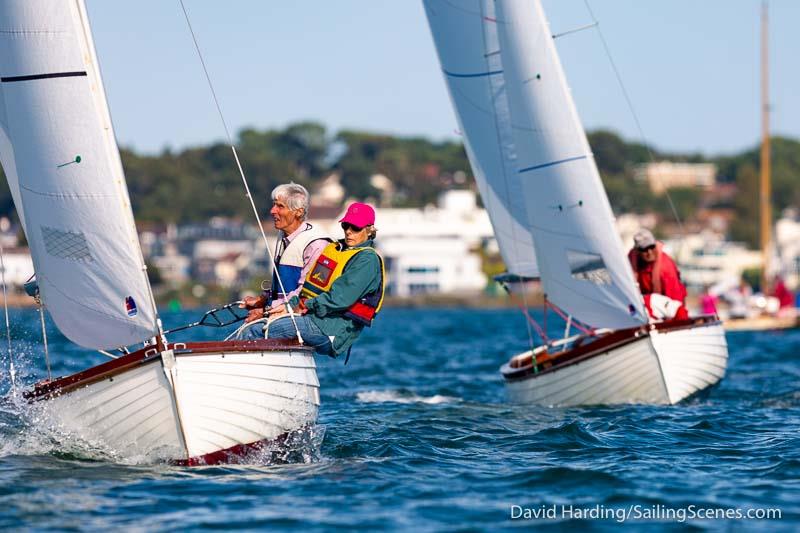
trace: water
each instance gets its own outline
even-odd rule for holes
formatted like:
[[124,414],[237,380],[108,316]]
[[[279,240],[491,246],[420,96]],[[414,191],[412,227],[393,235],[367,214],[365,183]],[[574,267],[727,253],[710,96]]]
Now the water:
[[[623,511],[635,518],[660,517],[656,522],[635,521],[634,526],[676,530],[684,521],[705,529],[800,529],[800,366],[797,361],[800,332],[729,335],[730,366],[725,380],[706,397],[673,407],[635,406],[553,409],[506,404],[498,367],[511,354],[526,348],[527,336],[520,314],[511,310],[388,310],[354,348],[349,365],[334,360],[319,360],[322,406],[315,440],[287,463],[258,457],[251,464],[188,468],[157,464],[120,463],[98,451],[34,425],[26,408],[6,395],[0,410],[0,528],[74,529],[131,528],[146,530],[218,528],[327,530],[332,529],[492,530],[531,525],[568,529],[578,526],[602,529],[618,526]],[[36,315],[31,311],[16,311],[13,318],[15,343],[17,380],[28,384],[45,373]],[[53,374],[65,374],[101,361],[97,355],[74,347],[50,328]],[[780,520],[690,520],[701,512],[737,512],[750,510],[780,509]],[[167,328],[196,319],[195,312],[164,315]],[[555,519],[511,520],[525,511],[556,514]],[[602,513],[605,519],[580,521],[580,513]],[[218,331],[206,330],[194,338],[216,338]],[[3,385],[8,386],[7,360],[3,362]]]

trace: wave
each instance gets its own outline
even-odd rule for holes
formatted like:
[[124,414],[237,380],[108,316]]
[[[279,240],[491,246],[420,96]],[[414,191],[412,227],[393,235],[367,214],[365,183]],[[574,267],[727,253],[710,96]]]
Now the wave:
[[385,390],[383,391],[365,391],[357,393],[357,400],[364,403],[397,403],[408,404],[413,403],[436,404],[457,403],[463,400],[460,398],[442,395],[424,396],[420,396],[409,391],[397,390]]

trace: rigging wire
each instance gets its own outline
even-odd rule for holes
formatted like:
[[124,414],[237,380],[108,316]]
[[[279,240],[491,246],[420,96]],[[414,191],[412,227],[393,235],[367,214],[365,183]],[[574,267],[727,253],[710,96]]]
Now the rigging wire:
[[10,328],[10,323],[8,305],[6,280],[5,276],[6,270],[4,260],[4,249],[1,243],[0,245],[0,275],[2,278],[2,288],[7,339],[8,347],[9,373],[10,376],[12,389],[15,387],[15,377],[16,371],[14,366]]
[[[188,27],[197,53],[200,61],[218,113],[222,123],[229,145],[231,149],[249,201],[255,217],[277,280],[282,294],[287,295],[283,282],[279,273],[262,224],[237,152],[218,99],[208,70],[201,51],[187,11],[183,0],[179,0]],[[299,343],[303,345],[303,340],[296,321],[295,314],[291,305],[287,300],[285,304],[295,329]]]
[[51,367],[49,357],[49,349],[44,316],[44,305],[41,301],[41,299],[38,295],[35,299],[38,305],[40,317],[42,333],[44,348],[45,359],[47,370],[48,376],[48,380],[52,380]]
[[[651,162],[655,164],[655,156],[648,141],[643,128],[634,107],[621,75],[613,58],[606,40],[601,29],[600,24],[591,8],[589,4],[589,0],[583,0],[596,28],[606,54],[629,109],[631,113],[640,137],[646,149]],[[684,227],[673,201],[667,189],[664,189],[670,208],[679,228],[681,239],[685,237]]]

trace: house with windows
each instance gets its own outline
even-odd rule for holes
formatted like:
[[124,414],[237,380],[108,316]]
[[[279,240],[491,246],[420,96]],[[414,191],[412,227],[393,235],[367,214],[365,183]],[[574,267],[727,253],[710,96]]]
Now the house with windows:
[[[387,278],[387,295],[406,297],[422,294],[473,294],[482,291],[489,281],[482,270],[481,250],[498,251],[488,213],[477,205],[476,193],[469,190],[451,190],[441,194],[436,205],[422,208],[377,208],[376,213],[376,226],[378,230],[376,245],[384,259]],[[342,236],[338,221],[339,217],[327,220],[314,219],[333,236]]]

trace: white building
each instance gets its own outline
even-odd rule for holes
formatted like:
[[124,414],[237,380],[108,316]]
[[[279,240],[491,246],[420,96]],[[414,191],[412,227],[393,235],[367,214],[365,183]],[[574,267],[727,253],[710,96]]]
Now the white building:
[[713,287],[719,287],[734,286],[738,284],[743,272],[748,269],[762,267],[763,261],[760,252],[747,249],[744,244],[722,240],[710,231],[704,233],[687,236],[679,241],[669,242],[670,252],[676,260],[680,269],[682,280],[687,287],[699,291],[706,286]]
[[[476,206],[476,193],[466,190],[456,190],[441,193],[437,207],[415,208],[377,208],[376,213],[376,226],[378,230],[376,245],[384,258],[387,272],[387,288],[389,295],[406,296],[423,293],[475,293],[484,289],[488,281],[482,270],[482,262],[477,250],[482,247],[497,249],[487,211]],[[317,222],[333,236],[341,239],[342,232],[338,222],[340,216],[332,220]]]
[[34,268],[30,252],[28,248],[12,248],[4,250],[3,258],[3,262],[5,269],[4,275],[6,283],[11,286],[22,287],[25,283],[34,273]]
[[384,258],[387,276],[389,294],[404,297],[420,294],[476,293],[484,289],[488,281],[481,269],[481,258],[476,254],[471,252],[465,241],[455,238],[442,236],[425,238],[414,237],[381,239],[380,250]]
[[660,194],[667,189],[675,187],[687,187],[710,188],[714,185],[717,171],[716,165],[708,163],[678,163],[666,161],[647,163],[636,166],[634,176],[638,181],[646,182],[653,193]]

